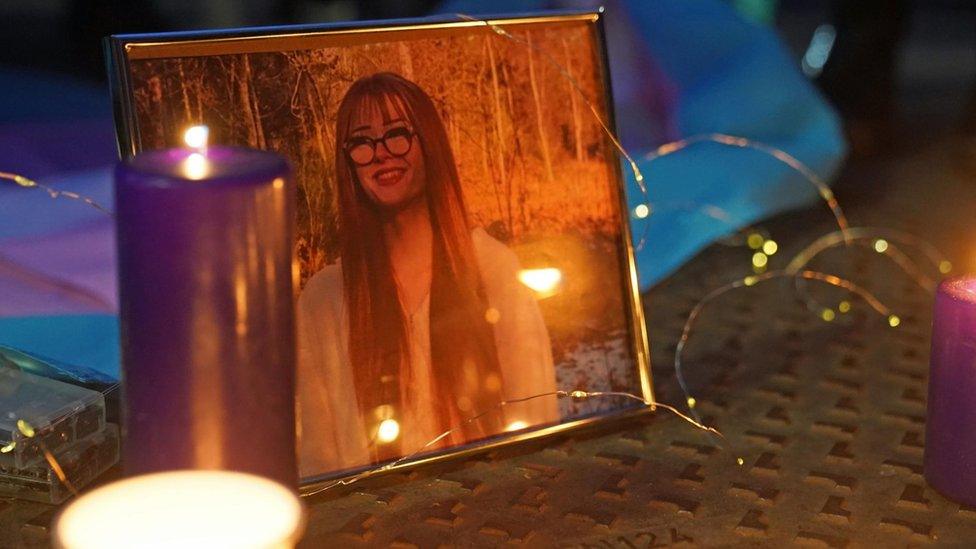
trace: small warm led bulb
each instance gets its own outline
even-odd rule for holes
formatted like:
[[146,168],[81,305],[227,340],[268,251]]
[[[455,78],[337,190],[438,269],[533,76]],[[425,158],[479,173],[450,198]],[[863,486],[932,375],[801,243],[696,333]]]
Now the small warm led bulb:
[[398,422],[392,418],[383,420],[379,425],[377,433],[377,437],[380,442],[387,443],[394,441],[398,438],[400,431],[400,427]]
[[650,207],[646,204],[640,204],[634,208],[634,216],[639,219],[647,218],[650,214]]
[[750,233],[747,238],[747,243],[750,248],[759,250],[758,249],[762,248],[765,240],[761,234],[757,233]]
[[883,239],[877,239],[874,243],[874,248],[877,253],[883,253],[887,251],[889,246],[888,242]]
[[770,256],[775,254],[778,250],[778,244],[773,240],[766,240],[762,246],[762,250],[766,255]]
[[529,426],[527,422],[519,420],[516,420],[507,425],[505,431],[516,431],[524,429]]

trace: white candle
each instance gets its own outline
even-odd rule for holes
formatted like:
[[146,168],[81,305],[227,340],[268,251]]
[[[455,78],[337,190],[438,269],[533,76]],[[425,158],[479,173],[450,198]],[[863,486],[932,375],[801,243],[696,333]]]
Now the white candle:
[[80,497],[65,508],[54,523],[54,546],[65,549],[159,548],[170,547],[193,548],[292,548],[300,537],[304,526],[302,505],[297,496],[283,485],[262,477],[238,472],[187,470],[151,474],[129,478],[96,489]]

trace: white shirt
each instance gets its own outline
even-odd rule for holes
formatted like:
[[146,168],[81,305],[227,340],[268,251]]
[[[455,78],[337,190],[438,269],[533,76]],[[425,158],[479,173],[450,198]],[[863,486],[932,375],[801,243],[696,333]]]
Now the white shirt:
[[[370,461],[366,423],[360,415],[348,351],[348,322],[343,295],[341,261],[322,269],[310,278],[298,299],[298,388],[299,458],[301,477],[307,477],[368,465]],[[515,253],[478,227],[472,231],[472,243],[489,306],[488,316],[495,320],[494,332],[502,381],[502,397],[507,400],[556,391],[556,379],[549,336],[533,292],[518,280],[520,266]],[[432,404],[436,397],[431,379],[429,293],[418,310],[408,316],[412,379],[402,381],[401,447],[406,455],[418,450],[442,432],[430,419],[436,416]],[[554,423],[560,420],[556,399],[553,395],[507,406],[503,409],[505,425],[519,421],[531,426]],[[470,410],[469,416],[484,410]]]

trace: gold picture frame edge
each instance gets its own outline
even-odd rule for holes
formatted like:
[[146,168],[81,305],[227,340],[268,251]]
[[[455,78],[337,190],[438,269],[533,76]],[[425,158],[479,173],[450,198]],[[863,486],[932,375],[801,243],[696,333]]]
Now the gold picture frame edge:
[[[309,26],[252,28],[239,30],[240,35],[232,35],[234,31],[207,31],[142,35],[114,35],[105,38],[104,45],[116,125],[120,158],[125,159],[137,154],[138,132],[131,96],[130,60],[169,57],[149,54],[150,50],[164,47],[172,43],[222,45],[278,37],[322,37],[431,30],[447,28],[465,30],[480,26],[491,32],[491,25],[503,26],[534,24],[584,22],[592,24],[595,31],[597,61],[604,90],[603,99],[609,129],[617,135],[604,25],[604,9],[595,10],[564,10],[512,16],[493,16],[471,20],[460,15],[441,21],[425,19],[359,22],[355,24],[332,24]],[[621,216],[622,262],[626,304],[629,314],[632,343],[643,399],[650,404],[655,401],[647,327],[638,280],[635,250],[621,162],[612,161]],[[632,418],[655,411],[653,404],[643,406],[639,405],[510,435],[498,435],[499,439],[446,450],[401,463],[377,473],[399,472],[441,461],[460,458],[512,444],[548,437],[568,431]],[[336,480],[352,478],[380,465],[301,478],[299,484],[301,494],[315,493]],[[618,159],[618,152],[608,138],[608,158]],[[141,55],[134,59],[129,53],[139,50]],[[200,55],[221,55],[212,52]],[[277,33],[267,36],[261,32]]]
[[[459,14],[457,20],[408,24],[402,20],[373,25],[366,22],[361,26],[328,28],[324,26],[321,30],[312,30],[287,33],[255,34],[244,34],[236,36],[222,36],[191,38],[184,40],[140,41],[125,42],[123,46],[131,59],[138,60],[191,56],[201,56],[278,51],[285,49],[304,49],[317,47],[315,39],[321,38],[333,40],[338,37],[356,37],[364,35],[416,33],[439,30],[455,30],[462,31],[480,27],[491,33],[492,26],[513,26],[533,24],[587,22],[596,22],[596,12],[575,12],[567,15],[554,15],[522,16],[509,18],[497,17],[482,19],[474,18],[468,19]],[[198,53],[188,54],[181,50],[192,47],[198,49]],[[258,41],[268,43],[263,47],[253,47]],[[292,47],[297,42],[304,42],[298,47]]]
[[490,440],[455,449],[449,449],[402,463],[379,471],[385,465],[379,464],[344,471],[334,474],[325,474],[301,479],[299,489],[301,495],[317,495],[323,489],[342,480],[350,479],[374,469],[377,472],[369,474],[368,479],[389,473],[400,472],[423,466],[462,458],[519,443],[531,441],[539,441],[572,430],[578,430],[590,427],[608,426],[614,422],[620,422],[640,417],[653,412],[653,407],[636,405],[593,417],[589,417],[509,435],[495,435],[503,438]]

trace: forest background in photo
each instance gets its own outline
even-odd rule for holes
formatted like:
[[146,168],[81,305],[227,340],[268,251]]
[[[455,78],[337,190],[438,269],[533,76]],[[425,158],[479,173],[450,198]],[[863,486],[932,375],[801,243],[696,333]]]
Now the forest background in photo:
[[[605,133],[583,98],[589,100],[605,120],[607,99],[599,63],[601,54],[591,25],[580,23],[574,25],[518,27],[509,31],[525,43],[498,36],[485,27],[447,36],[304,50],[142,60],[130,62],[140,150],[179,145],[185,127],[203,123],[210,127],[211,143],[242,145],[281,152],[292,162],[298,186],[297,251],[303,282],[338,256],[338,233],[334,168],[335,120],[339,103],[351,84],[361,77],[383,71],[395,72],[417,83],[432,98],[442,118],[454,152],[471,221],[514,249],[524,268],[556,267],[562,271],[564,282],[558,294],[539,301],[552,341],[560,389],[640,391],[631,344],[623,259],[621,184],[617,179],[617,159]],[[564,416],[577,416],[620,405],[604,401],[564,402]]]

